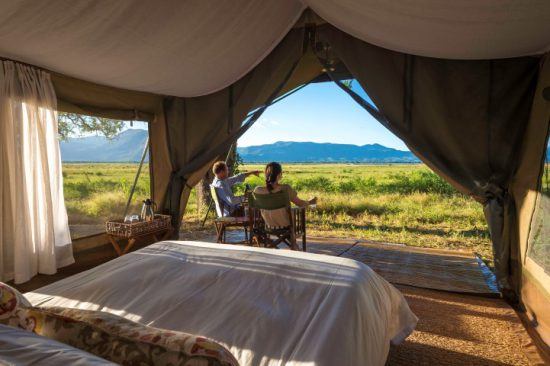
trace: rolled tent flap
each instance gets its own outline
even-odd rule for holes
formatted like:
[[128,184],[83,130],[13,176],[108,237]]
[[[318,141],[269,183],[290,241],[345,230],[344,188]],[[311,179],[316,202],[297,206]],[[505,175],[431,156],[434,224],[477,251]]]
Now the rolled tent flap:
[[123,120],[130,120],[153,121],[161,106],[162,100],[162,96],[144,92],[133,91],[111,87],[77,79],[57,73],[51,73],[52,83],[56,91],[58,110],[62,112],[75,113],[100,117]]
[[462,192],[469,194],[484,205],[493,244],[496,274],[501,288],[509,298],[516,297],[519,287],[519,278],[514,269],[519,268],[516,234],[517,226],[510,189],[511,182],[519,162],[517,152],[525,142],[525,133],[536,83],[539,58],[530,57],[496,60],[467,61],[439,59],[408,55],[381,48],[364,42],[329,25],[323,25],[317,29],[318,49],[330,49],[330,53],[345,65],[351,74],[356,78],[386,119],[386,125],[399,137],[426,163]]
[[[304,28],[291,30],[283,40],[259,65],[237,82],[218,92],[206,96],[190,98],[180,98],[172,97],[164,99],[164,116],[161,122],[167,134],[152,134],[152,145],[167,143],[169,163],[172,169],[169,179],[163,176],[164,183],[155,182],[156,200],[161,203],[161,209],[173,215],[173,223],[176,228],[180,225],[189,190],[200,180],[206,170],[253,121],[249,120],[242,125],[250,111],[267,104],[277,96],[293,87],[307,81],[294,74],[298,68],[305,77],[309,77],[320,69],[318,64],[298,67],[303,53]],[[167,161],[153,157],[153,171],[166,170]]]

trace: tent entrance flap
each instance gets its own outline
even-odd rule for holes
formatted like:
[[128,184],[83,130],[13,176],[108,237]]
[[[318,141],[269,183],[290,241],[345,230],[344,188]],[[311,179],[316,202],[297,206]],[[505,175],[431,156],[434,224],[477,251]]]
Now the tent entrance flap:
[[[510,185],[519,162],[517,152],[522,146],[536,83],[539,59],[535,57],[470,61],[438,59],[408,55],[371,45],[349,35],[327,24],[311,29],[294,29],[272,53],[251,72],[229,88],[205,97],[165,99],[164,118],[172,169],[163,208],[174,215],[174,225],[179,226],[185,204],[181,199],[184,192],[196,184],[209,164],[218,158],[251,125],[273,98],[288,85],[300,59],[312,57],[326,74],[366,110],[404,141],[419,158],[460,191],[471,196],[484,206],[493,244],[496,272],[500,287],[508,298],[515,301],[520,287],[520,267],[514,199],[510,191]],[[336,69],[344,70],[356,80],[366,93],[357,92],[344,85]],[[228,120],[245,122],[237,127],[228,128]],[[255,106],[262,106],[257,114],[245,117]],[[231,93],[232,103],[226,103]]]
[[[520,285],[515,209],[509,190],[513,174],[519,163],[516,152],[522,146],[536,83],[538,58],[521,58],[501,60],[461,61],[413,56],[387,50],[364,42],[326,24],[316,28],[315,43],[312,48],[330,78],[376,119],[403,140],[420,159],[460,191],[471,196],[484,206],[493,245],[495,268],[501,291],[511,300],[516,301]],[[343,83],[333,72],[343,65],[363,89],[363,94]]]

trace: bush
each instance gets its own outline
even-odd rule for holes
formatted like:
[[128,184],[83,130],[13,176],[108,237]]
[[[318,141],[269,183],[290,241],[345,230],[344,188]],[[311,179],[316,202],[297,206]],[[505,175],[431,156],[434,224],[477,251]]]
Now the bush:
[[124,211],[127,197],[121,192],[105,192],[100,194],[95,195],[85,203],[84,209],[87,215],[95,217],[108,218],[121,217]]
[[457,193],[457,191],[440,177],[431,171],[415,171],[406,175],[402,173],[392,174],[390,176],[390,183],[384,184],[382,189],[384,193],[398,193],[402,194],[423,193],[433,193],[447,195],[452,195]]
[[[457,191],[440,177],[431,171],[412,171],[405,173],[393,173],[384,179],[378,180],[374,177],[363,178],[361,177],[350,177],[352,178],[333,176],[334,177],[319,176],[299,178],[294,174],[294,178],[284,179],[284,183],[288,184],[293,187],[296,191],[301,192],[311,191],[312,192],[350,194],[350,193],[373,194],[387,194],[396,193],[409,195],[416,193],[431,193],[447,195],[452,195],[457,194]],[[256,186],[265,184],[262,178],[256,177],[250,177],[247,182],[253,190]],[[244,184],[237,186],[236,191],[239,195],[244,191]]]
[[306,191],[327,192],[331,192],[335,191],[335,186],[331,180],[323,176],[320,176],[311,178],[306,178],[299,180],[295,181],[294,184],[291,184],[295,190],[300,191]]

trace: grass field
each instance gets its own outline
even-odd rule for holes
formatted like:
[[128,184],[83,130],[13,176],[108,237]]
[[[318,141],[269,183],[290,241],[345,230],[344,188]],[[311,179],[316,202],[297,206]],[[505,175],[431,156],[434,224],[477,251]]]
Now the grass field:
[[[110,218],[123,216],[126,203],[138,166],[137,164],[98,163],[96,164],[63,164],[64,192],[69,219],[69,223],[73,225],[102,224]],[[149,171],[148,166],[144,166],[135,191],[133,203],[129,212],[139,212],[141,206],[140,202],[149,196]]]
[[[284,166],[284,181],[294,187],[302,198],[319,197],[317,209],[308,212],[308,231],[311,236],[352,237],[424,247],[469,250],[477,252],[485,259],[491,258],[491,247],[481,205],[470,198],[459,193],[423,165],[365,165],[329,164],[310,165],[290,164]],[[102,225],[106,219],[121,216],[137,169],[137,164],[63,164],[65,196],[70,222],[73,227],[92,225]],[[183,229],[196,229],[205,212],[198,212],[196,196],[193,191],[184,219]],[[138,184],[131,212],[139,212],[140,201],[149,196],[148,169],[145,165]],[[246,180],[252,186],[262,184],[262,178],[251,177]],[[241,170],[264,169],[258,165],[241,166]],[[207,223],[208,228],[212,227],[211,223]]]

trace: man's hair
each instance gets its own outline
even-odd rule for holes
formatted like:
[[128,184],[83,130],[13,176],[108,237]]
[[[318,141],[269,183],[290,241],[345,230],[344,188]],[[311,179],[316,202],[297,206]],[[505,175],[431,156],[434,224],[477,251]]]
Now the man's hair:
[[221,172],[227,168],[227,164],[223,161],[219,161],[213,164],[212,172],[216,175]]

